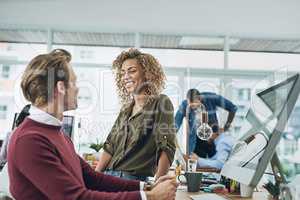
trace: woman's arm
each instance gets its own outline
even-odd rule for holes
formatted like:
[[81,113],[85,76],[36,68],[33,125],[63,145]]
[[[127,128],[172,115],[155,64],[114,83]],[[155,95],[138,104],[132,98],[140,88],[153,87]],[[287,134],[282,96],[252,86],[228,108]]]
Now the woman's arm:
[[110,154],[105,151],[104,152],[100,154],[99,161],[95,170],[98,172],[103,172],[106,168],[110,161],[112,157]]
[[156,179],[163,175],[167,174],[170,167],[173,161],[176,148],[176,130],[174,120],[174,111],[172,103],[168,97],[162,94],[159,104],[158,111],[155,117],[153,134],[154,133],[156,137],[157,153],[157,164]]
[[171,163],[170,163],[166,153],[163,150],[160,155],[160,158],[159,158],[157,171],[155,177],[156,180],[160,177],[167,174],[171,165]]

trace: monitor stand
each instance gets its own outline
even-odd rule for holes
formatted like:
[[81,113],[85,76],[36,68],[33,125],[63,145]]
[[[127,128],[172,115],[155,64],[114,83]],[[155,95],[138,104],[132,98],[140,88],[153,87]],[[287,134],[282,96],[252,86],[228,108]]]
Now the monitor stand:
[[[272,133],[264,126],[273,118],[272,116],[268,118],[265,122],[261,122],[256,116],[252,110],[253,109],[249,109],[247,114],[246,117],[249,122],[252,126],[252,128],[245,133],[239,140],[244,140],[252,135],[255,135],[258,131],[262,131],[266,133],[269,138]],[[283,183],[286,184],[287,180],[284,174],[283,169],[278,156],[276,150],[272,157],[270,162],[273,173],[276,183],[277,184]],[[251,182],[257,183],[260,181],[255,176]],[[257,171],[263,174],[265,169],[263,169],[257,168]],[[266,162],[266,160],[262,159],[262,162]],[[272,143],[272,139],[268,142]],[[275,142],[274,145],[276,145]]]
[[275,152],[272,158],[270,164],[271,162],[271,165],[274,177],[277,184],[282,184],[280,183],[286,184],[288,183],[286,178],[283,172],[283,169],[278,156],[277,152]]

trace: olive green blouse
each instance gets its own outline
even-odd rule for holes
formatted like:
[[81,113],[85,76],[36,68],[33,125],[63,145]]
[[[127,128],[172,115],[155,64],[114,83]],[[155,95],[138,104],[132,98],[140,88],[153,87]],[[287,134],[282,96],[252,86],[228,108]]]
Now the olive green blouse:
[[132,175],[149,176],[154,176],[157,168],[160,152],[165,151],[171,164],[173,161],[176,148],[175,145],[175,138],[174,111],[172,103],[166,95],[161,94],[152,101],[144,106],[142,110],[138,112],[133,116],[131,115],[133,104],[121,110],[104,145],[104,150],[113,157],[107,167],[107,170],[123,171]]

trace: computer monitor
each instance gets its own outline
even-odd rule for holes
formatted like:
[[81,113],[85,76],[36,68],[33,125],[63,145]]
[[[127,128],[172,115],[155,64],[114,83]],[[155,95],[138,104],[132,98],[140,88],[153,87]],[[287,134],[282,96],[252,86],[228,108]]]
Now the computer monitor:
[[14,116],[12,127],[11,131],[12,129],[13,131],[16,127],[17,118],[19,114],[20,113],[15,113]]
[[[69,137],[73,140],[74,136],[73,131],[74,133],[74,116],[66,115],[64,115],[63,118],[62,125],[62,129],[65,135]],[[12,125],[12,129],[10,130],[14,130],[16,127],[17,121],[19,114],[20,113],[15,113],[14,118],[13,124]]]
[[[63,118],[62,125],[62,129],[65,135],[69,137],[73,140],[74,138],[74,133],[73,135],[74,129],[74,116],[64,115]],[[13,122],[12,126],[12,130],[14,130],[16,127],[17,121],[19,114],[20,113],[15,113]]]
[[281,171],[281,168],[278,157],[276,153],[276,147],[279,142],[288,120],[296,102],[300,92],[300,85],[299,74],[297,74],[281,82],[254,95],[252,104],[246,116],[245,127],[245,134],[240,138],[238,143],[234,147],[232,152],[229,158],[226,162],[220,174],[251,187],[256,187],[266,170],[270,161],[273,169]]
[[73,133],[74,131],[74,116],[64,115],[63,118],[63,124],[62,126],[64,134],[69,137],[73,140],[74,138],[73,139],[74,135]]

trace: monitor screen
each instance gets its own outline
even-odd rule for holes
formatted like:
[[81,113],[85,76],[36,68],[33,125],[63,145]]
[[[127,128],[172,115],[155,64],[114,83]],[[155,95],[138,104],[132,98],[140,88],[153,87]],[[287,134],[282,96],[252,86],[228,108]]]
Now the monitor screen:
[[63,124],[62,126],[64,134],[69,137],[72,138],[73,134],[74,118],[74,116],[69,116],[65,115],[64,117],[63,115]]
[[[239,141],[234,147],[229,159],[225,164],[222,170],[222,175],[229,177],[245,184],[255,186],[265,171],[268,163],[276,151],[276,147],[279,142],[291,112],[299,95],[300,88],[299,74],[296,75],[258,93],[253,97],[250,108],[246,116],[244,134]],[[239,171],[241,173],[231,173]],[[252,136],[251,140],[248,139]]]
[[278,114],[282,111],[283,107],[287,101],[289,95],[297,77],[295,76],[292,77],[272,87],[268,88],[268,89],[258,93],[257,95],[265,104],[270,110],[273,114],[273,115],[278,116]]
[[[71,138],[71,139],[73,138],[74,116],[64,115],[63,118],[62,125],[62,129],[65,135]],[[15,113],[13,122],[12,126],[12,130],[14,130],[16,127],[17,122],[19,114],[20,113]]]
[[16,113],[15,112],[12,126],[12,130],[14,130],[16,128],[16,124],[17,118],[19,114],[20,113]]

